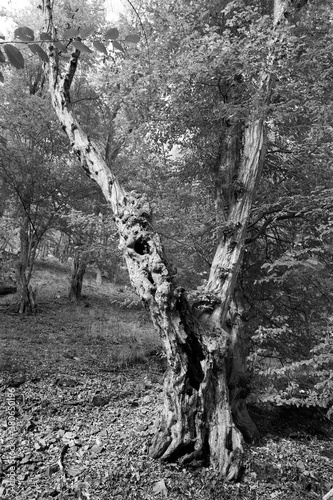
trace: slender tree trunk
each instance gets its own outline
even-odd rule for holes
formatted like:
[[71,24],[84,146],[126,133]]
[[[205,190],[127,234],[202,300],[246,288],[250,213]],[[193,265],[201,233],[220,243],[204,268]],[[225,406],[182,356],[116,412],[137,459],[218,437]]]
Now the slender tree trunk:
[[37,242],[33,235],[29,235],[29,219],[26,215],[20,230],[20,252],[18,256],[16,267],[17,295],[18,309],[19,314],[22,314],[26,312],[36,312],[37,305],[36,302],[36,293],[32,288],[30,284],[31,277],[36,255],[37,246]]
[[71,282],[69,294],[69,299],[74,302],[78,302],[81,298],[82,292],[83,279],[85,274],[88,262],[88,253],[80,249],[76,249],[74,257],[72,274],[71,277]]
[[96,269],[96,283],[98,287],[99,285],[99,288],[102,284],[102,272],[100,268],[98,266]]
[[[249,216],[261,170],[265,150],[266,136],[265,129],[266,107],[270,99],[271,71],[275,56],[271,56],[258,82],[258,107],[245,126],[241,159],[233,187],[232,200],[227,222],[213,262],[206,293],[198,307],[192,310],[183,291],[176,288],[168,269],[159,236],[151,231],[151,210],[145,197],[126,192],[109,169],[99,149],[83,131],[73,113],[70,102],[70,87],[75,74],[79,55],[78,50],[72,54],[67,71],[61,76],[56,49],[51,46],[49,70],[51,99],[63,129],[67,133],[73,148],[90,177],[97,182],[113,212],[120,237],[120,244],[126,261],[131,282],[150,312],[155,325],[159,330],[167,357],[168,366],[164,381],[164,405],[159,425],[150,448],[152,456],[168,460],[180,459],[184,462],[203,459],[213,465],[221,474],[229,479],[238,478],[243,450],[241,431],[234,424],[232,414],[233,382],[242,372],[241,329],[235,327],[228,332],[226,321],[240,266]],[[45,0],[45,7],[48,14],[48,25],[52,28],[52,10],[50,0]],[[276,24],[283,19],[283,8],[275,20]],[[234,410],[235,419],[243,411],[237,406]]]

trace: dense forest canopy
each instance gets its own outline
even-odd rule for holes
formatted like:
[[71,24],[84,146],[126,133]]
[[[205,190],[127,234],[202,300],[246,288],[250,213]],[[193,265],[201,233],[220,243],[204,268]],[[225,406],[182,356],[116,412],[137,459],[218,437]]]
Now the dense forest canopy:
[[0,41],[1,74],[0,163],[0,249],[16,254],[17,311],[37,310],[36,296],[30,285],[35,260],[42,248],[54,255],[74,258],[70,299],[79,299],[86,266],[120,268],[118,244],[128,269],[130,281],[149,312],[161,336],[168,364],[165,380],[165,408],[150,453],[165,460],[208,461],[230,480],[239,477],[244,439],[254,442],[259,434],[246,409],[246,397],[283,404],[321,406],[330,419],[332,412],[332,269],[332,200],[333,36],[331,3],[323,1],[201,0],[144,0],[132,3],[116,24],[107,21],[103,2],[44,1],[28,13],[14,14],[14,35]]

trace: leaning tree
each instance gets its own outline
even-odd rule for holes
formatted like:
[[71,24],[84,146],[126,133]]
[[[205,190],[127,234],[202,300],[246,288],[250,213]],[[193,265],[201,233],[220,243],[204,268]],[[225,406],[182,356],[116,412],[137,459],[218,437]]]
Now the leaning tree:
[[[29,28],[21,28],[17,32],[19,38],[30,43],[30,48],[44,60],[52,103],[62,127],[87,174],[98,184],[113,213],[130,278],[136,291],[150,312],[153,321],[161,336],[167,359],[167,368],[164,380],[164,404],[158,429],[150,447],[151,456],[167,460],[179,459],[183,462],[206,459],[228,479],[238,478],[243,451],[243,437],[237,425],[247,419],[245,405],[236,405],[232,413],[232,399],[242,398],[236,386],[242,383],[241,374],[244,370],[244,351],[240,331],[240,312],[235,293],[235,286],[242,259],[250,213],[262,171],[267,141],[267,118],[281,46],[290,29],[289,22],[306,1],[275,0],[271,19],[258,17],[251,20],[268,31],[261,39],[265,41],[259,73],[251,75],[250,86],[252,90],[251,105],[244,114],[229,122],[225,143],[226,152],[220,157],[229,179],[228,210],[221,225],[220,238],[212,264],[207,285],[199,301],[191,307],[184,289],[177,286],[168,265],[159,235],[153,231],[151,209],[145,196],[132,192],[127,192],[105,161],[101,150],[80,125],[71,104],[71,88],[78,66],[81,53],[92,51],[83,41],[93,30],[67,29],[64,34],[66,42],[58,36],[53,17],[53,1],[45,0],[43,5],[48,27],[39,37],[48,48],[46,53],[33,39],[33,34]],[[245,32],[232,25],[233,9],[237,8],[238,19],[242,18],[241,4],[225,0],[220,8],[226,32],[246,38]],[[18,67],[20,58],[14,46],[8,44],[3,47],[10,62]],[[118,39],[118,30],[112,27],[105,35],[116,49],[124,51]],[[108,52],[101,40],[95,39],[92,45],[103,54]],[[124,39],[130,43],[139,41],[137,34],[130,34]],[[67,64],[63,63],[62,54],[69,49],[71,53]],[[239,98],[239,93],[230,91],[228,101]],[[244,84],[241,73],[233,87]],[[249,12],[249,2],[244,2],[244,9]]]

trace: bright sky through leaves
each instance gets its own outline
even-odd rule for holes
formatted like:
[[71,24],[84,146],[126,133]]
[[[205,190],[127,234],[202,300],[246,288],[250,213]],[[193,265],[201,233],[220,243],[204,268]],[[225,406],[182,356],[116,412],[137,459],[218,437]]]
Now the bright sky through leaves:
[[[105,2],[108,12],[108,16],[110,19],[114,19],[118,18],[120,13],[124,10],[124,6],[126,5],[126,1],[122,0],[106,0]],[[0,0],[0,8],[5,8],[11,11],[19,10],[26,7],[31,3],[30,0]],[[35,2],[37,7],[37,2]]]
[[[14,13],[31,6],[35,9],[40,2],[37,0],[0,0],[0,35],[6,36],[7,37],[11,35],[16,26],[16,24],[10,19],[6,17],[1,17],[7,14]],[[117,22],[121,13],[125,11],[127,0],[105,0],[105,4],[107,11],[107,20],[112,22]],[[2,8],[4,12],[1,12]]]

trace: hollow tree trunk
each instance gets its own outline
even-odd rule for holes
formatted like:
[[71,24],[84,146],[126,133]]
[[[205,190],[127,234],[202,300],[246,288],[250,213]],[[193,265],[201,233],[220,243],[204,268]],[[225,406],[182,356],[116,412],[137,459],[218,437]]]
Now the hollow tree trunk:
[[76,249],[74,257],[72,274],[71,277],[71,281],[69,293],[69,299],[74,302],[74,301],[78,301],[81,299],[83,282],[84,275],[88,264],[88,253],[80,249]]
[[[183,291],[176,288],[169,273],[159,236],[151,231],[151,211],[145,197],[126,192],[107,166],[99,149],[82,130],[73,113],[70,102],[70,87],[75,74],[79,54],[76,50],[71,57],[67,71],[62,76],[54,47],[50,47],[49,56],[50,92],[53,106],[64,130],[89,176],[97,182],[113,212],[120,237],[120,246],[123,251],[131,281],[137,292],[150,311],[153,320],[160,333],[167,357],[168,366],[164,381],[164,405],[159,426],[150,448],[151,455],[166,460],[180,459],[184,462],[195,460],[206,460],[225,476],[230,479],[238,477],[242,455],[242,435],[233,422],[228,381],[230,374],[230,359],[239,347],[225,327],[226,318],[232,298],[241,261],[248,221],[255,191],[260,175],[265,146],[265,105],[269,102],[272,60],[261,76],[259,84],[260,101],[252,119],[247,122],[244,132],[242,156],[232,196],[233,201],[213,263],[205,296],[200,307],[192,310]],[[50,0],[46,0],[44,4],[48,15],[48,25],[52,28],[52,9]]]
[[210,463],[225,477],[232,479],[238,477],[242,455],[242,436],[233,423],[227,384],[227,366],[228,334],[220,328],[211,329],[201,324],[200,319],[190,309],[185,297],[181,294],[173,300],[173,311],[168,307],[163,315],[159,314],[155,321],[160,327],[168,361],[168,367],[164,382],[164,406],[160,423],[149,451],[153,457],[169,460],[180,458],[183,463],[195,460]]

